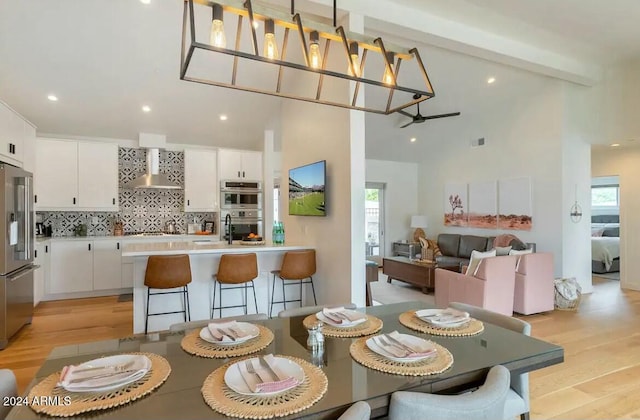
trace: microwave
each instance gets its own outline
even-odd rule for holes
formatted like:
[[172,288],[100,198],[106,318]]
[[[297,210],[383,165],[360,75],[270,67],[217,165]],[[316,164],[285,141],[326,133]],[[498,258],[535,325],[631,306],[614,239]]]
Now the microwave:
[[262,196],[261,183],[255,182],[222,181],[220,189],[221,198],[220,201],[222,209],[262,209]]

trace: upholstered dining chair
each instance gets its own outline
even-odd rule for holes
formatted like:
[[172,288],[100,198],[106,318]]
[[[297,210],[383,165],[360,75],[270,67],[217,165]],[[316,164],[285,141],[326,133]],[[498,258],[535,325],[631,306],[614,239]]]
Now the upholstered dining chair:
[[[12,370],[6,369],[0,369],[0,398],[3,403],[6,397],[17,397],[17,385],[16,378]],[[4,404],[0,404],[0,420],[5,419],[11,409],[11,405],[2,403]]]
[[489,420],[504,419],[503,415],[506,398],[509,388],[510,371],[503,366],[499,365],[491,368],[488,373],[484,384],[472,392],[459,395],[442,395],[403,391],[394,392],[391,397],[388,420]]
[[371,410],[370,405],[363,401],[359,401],[355,403],[337,419],[340,420],[370,420]]
[[348,303],[344,304],[335,304],[312,306],[301,307],[280,311],[278,314],[278,318],[287,318],[297,316],[302,316],[307,315],[314,314],[320,311],[324,308],[329,307],[343,307],[346,309],[355,309],[356,305],[352,303]]
[[[530,408],[529,391],[529,382],[528,373],[511,375],[511,380],[510,389],[506,400],[504,418],[512,418],[519,415],[522,420],[528,420]],[[456,302],[452,302],[448,305],[452,308],[467,312],[474,318],[486,322],[529,336],[531,332],[531,328],[530,324],[517,318],[507,316],[468,304]]]
[[235,316],[227,317],[223,318],[202,320],[172,324],[169,328],[170,331],[173,332],[183,331],[206,327],[209,323],[214,322],[218,322],[241,321],[246,322],[251,321],[268,320],[268,315],[261,313],[254,314]]

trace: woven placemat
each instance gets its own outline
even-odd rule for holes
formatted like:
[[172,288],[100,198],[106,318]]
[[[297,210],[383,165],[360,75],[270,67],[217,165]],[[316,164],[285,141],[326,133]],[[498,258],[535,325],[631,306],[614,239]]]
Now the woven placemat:
[[138,380],[125,386],[111,391],[91,393],[80,393],[70,392],[61,387],[57,386],[60,376],[60,372],[53,373],[34,386],[28,394],[29,401],[43,397],[57,397],[58,405],[29,405],[31,409],[38,413],[43,413],[51,416],[68,417],[91,411],[107,409],[123,405],[143,397],[150,393],[164,383],[171,372],[171,368],[169,362],[161,356],[150,353],[126,353],[147,356],[152,362],[151,368],[147,374]]
[[[310,407],[322,398],[327,391],[328,379],[322,370],[306,361],[298,358],[287,356],[278,356],[294,361],[303,369],[305,376],[303,383],[292,389],[276,395],[268,396],[250,396],[238,394],[227,386],[224,381],[225,372],[231,365],[239,361],[237,359],[224,365],[213,372],[206,378],[201,391],[206,402],[211,408],[227,416],[252,419],[265,419],[277,417],[282,417],[297,413]],[[251,358],[247,357],[241,360]]]
[[[359,337],[374,334],[382,329],[383,323],[381,319],[367,314],[367,320],[352,327],[343,328],[335,327],[325,323],[323,323],[322,333],[326,336],[340,338]],[[306,317],[303,321],[303,325],[308,329],[312,327],[319,322],[315,314],[313,314]]]
[[363,365],[372,369],[393,374],[409,376],[421,376],[438,374],[443,372],[453,365],[453,356],[447,349],[436,343],[432,343],[436,348],[437,352],[436,356],[414,362],[406,363],[398,362],[391,360],[372,351],[366,345],[366,341],[371,337],[363,337],[354,341],[350,347],[350,353],[354,360]]
[[270,329],[258,324],[253,324],[261,331],[257,337],[235,345],[227,345],[223,346],[210,343],[200,338],[200,329],[192,331],[186,335],[181,342],[181,347],[188,353],[202,357],[211,358],[224,358],[241,356],[251,354],[259,351],[267,347],[274,340],[274,334]]
[[485,329],[483,323],[477,319],[471,318],[470,322],[459,327],[453,328],[443,328],[432,325],[420,319],[415,315],[415,311],[408,311],[401,314],[399,318],[400,323],[413,330],[434,335],[456,337],[477,335]]

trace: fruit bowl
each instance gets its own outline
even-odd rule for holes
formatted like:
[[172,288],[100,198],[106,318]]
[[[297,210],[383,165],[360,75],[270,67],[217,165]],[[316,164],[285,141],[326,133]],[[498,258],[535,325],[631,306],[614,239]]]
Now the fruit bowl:
[[252,236],[254,237],[247,236],[243,236],[242,241],[249,242],[258,242],[263,241],[263,237],[261,236]]

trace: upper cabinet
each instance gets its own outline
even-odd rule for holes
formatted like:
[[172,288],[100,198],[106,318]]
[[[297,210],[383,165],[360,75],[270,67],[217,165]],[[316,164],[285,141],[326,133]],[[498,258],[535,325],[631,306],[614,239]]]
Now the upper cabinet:
[[36,166],[34,178],[34,189],[37,210],[69,210],[118,211],[118,145],[114,143],[85,142],[72,140],[60,139],[38,138],[36,144]]
[[262,181],[262,153],[260,152],[222,149],[218,151],[218,160],[220,180],[235,180],[258,181]]
[[207,212],[218,211],[218,201],[217,162],[217,154],[215,150],[201,149],[185,149],[184,156],[185,193],[184,212]]
[[[32,134],[35,134],[35,128],[18,114],[0,101],[0,160],[18,166],[22,167],[23,160],[28,160],[31,165],[32,157],[25,152],[25,147],[28,149],[33,145],[28,142],[33,140]],[[31,171],[34,168],[24,168]]]

